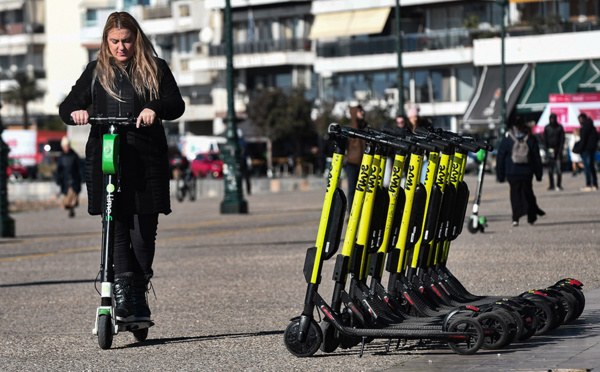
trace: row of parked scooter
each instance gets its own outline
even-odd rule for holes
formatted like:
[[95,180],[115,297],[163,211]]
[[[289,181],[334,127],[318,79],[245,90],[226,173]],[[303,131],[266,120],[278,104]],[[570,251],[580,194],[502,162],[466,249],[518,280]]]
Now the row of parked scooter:
[[[319,350],[328,353],[360,345],[361,357],[366,345],[375,339],[388,339],[388,351],[394,341],[397,348],[403,340],[437,340],[445,343],[458,354],[472,354],[481,349],[500,349],[512,343],[525,341],[535,335],[541,335],[578,318],[584,309],[585,301],[581,282],[569,278],[561,280],[547,288],[532,290],[517,296],[484,296],[471,294],[446,266],[451,244],[462,233],[469,197],[469,190],[463,179],[467,153],[493,150],[489,143],[438,129],[421,129],[414,135],[398,128],[393,131],[362,130],[331,124],[327,136],[335,145],[315,246],[307,250],[303,272],[308,285],[302,313],[291,321],[284,333],[284,342],[289,352],[299,357],[311,356]],[[339,184],[348,138],[363,139],[366,144],[354,197],[346,224],[347,200]],[[324,262],[335,255],[342,246],[333,266],[333,293],[330,301],[326,301],[320,290]],[[389,187],[382,186],[383,175],[388,161],[393,162]],[[420,182],[422,172],[426,172],[424,182]],[[422,165],[427,154],[427,166]]]

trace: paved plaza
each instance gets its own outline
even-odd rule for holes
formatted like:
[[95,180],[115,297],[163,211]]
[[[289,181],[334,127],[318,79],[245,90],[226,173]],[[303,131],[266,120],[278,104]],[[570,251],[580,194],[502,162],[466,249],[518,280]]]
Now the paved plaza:
[[[487,176],[480,214],[487,217],[489,225],[485,233],[471,234],[466,230],[452,245],[449,268],[472,293],[494,295],[516,295],[526,290],[548,286],[565,277],[573,277],[583,281],[588,303],[581,318],[548,334],[498,351],[483,350],[472,356],[458,356],[441,343],[410,344],[386,353],[387,341],[377,340],[367,345],[362,359],[357,348],[325,354],[319,351],[311,358],[296,358],[287,351],[283,342],[283,332],[290,319],[301,314],[306,286],[302,272],[306,249],[314,244],[324,191],[318,187],[247,196],[249,215],[219,215],[220,198],[201,198],[193,202],[179,203],[173,200],[173,214],[160,217],[153,281],[156,297],[150,293],[150,304],[156,325],[151,328],[147,342],[137,344],[129,332],[116,335],[111,350],[101,350],[92,331],[95,311],[100,301],[94,286],[100,263],[101,218],[88,216],[83,205],[77,209],[77,218],[71,219],[60,209],[14,213],[17,237],[0,239],[0,369],[7,371],[346,371],[505,371],[590,370],[600,368],[600,194],[579,192],[584,177],[566,177],[563,192],[546,191],[546,180],[534,185],[540,206],[547,214],[532,226],[523,221],[519,227],[511,227],[507,184],[499,184]],[[324,263],[322,293],[327,300],[331,294],[331,271],[334,259]],[[476,183],[474,174],[465,178],[473,195]]]

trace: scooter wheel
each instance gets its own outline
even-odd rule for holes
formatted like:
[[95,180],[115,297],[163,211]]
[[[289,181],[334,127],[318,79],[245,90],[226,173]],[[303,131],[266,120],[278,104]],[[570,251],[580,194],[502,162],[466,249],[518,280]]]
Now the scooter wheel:
[[462,318],[457,319],[449,325],[448,330],[450,332],[459,332],[467,334],[465,338],[454,338],[448,342],[449,347],[458,354],[465,355],[471,355],[477,352],[482,346],[484,342],[484,334],[483,329],[479,323],[473,319],[460,317]]
[[470,233],[474,234],[480,231],[481,227],[480,226],[478,222],[476,227],[475,225],[474,227],[473,219],[472,217],[467,223],[467,228]]
[[287,327],[284,333],[284,342],[289,352],[298,357],[308,357],[313,355],[319,348],[323,340],[323,334],[317,322],[311,319],[309,328],[306,337],[305,341],[299,341],[298,336],[300,325],[300,320],[295,318]]
[[111,347],[113,339],[113,331],[112,322],[110,317],[106,315],[99,315],[97,322],[97,328],[98,342],[101,349],[108,349]]
[[323,336],[323,342],[321,343],[320,350],[326,353],[332,353],[337,349],[340,344],[340,338],[339,334],[333,325],[328,321],[321,321],[320,326]]
[[136,341],[138,342],[142,342],[146,340],[148,335],[148,328],[143,328],[145,329],[141,329],[133,331],[132,332]]
[[497,314],[491,313],[486,313],[476,318],[483,328],[485,334],[483,348],[489,350],[493,350],[500,349],[507,345],[510,341],[510,334],[509,327],[505,319]]

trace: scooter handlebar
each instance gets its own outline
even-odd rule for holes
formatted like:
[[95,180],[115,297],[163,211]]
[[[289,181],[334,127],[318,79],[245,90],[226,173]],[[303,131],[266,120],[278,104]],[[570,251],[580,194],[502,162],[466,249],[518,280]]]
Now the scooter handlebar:
[[[95,116],[91,116],[88,120],[88,124],[111,125],[135,125],[137,121],[137,118],[131,117],[115,117]],[[75,123],[72,117],[70,119],[70,123],[73,124]]]

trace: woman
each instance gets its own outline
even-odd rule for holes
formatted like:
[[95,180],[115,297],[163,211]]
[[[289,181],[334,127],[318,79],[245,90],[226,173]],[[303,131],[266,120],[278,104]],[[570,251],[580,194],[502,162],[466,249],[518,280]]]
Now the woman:
[[[345,168],[348,182],[348,192],[347,197],[348,209],[348,213],[350,213],[357,183],[359,178],[360,166],[365,148],[366,145],[364,140],[355,138],[349,138],[347,148],[346,164]],[[350,107],[350,127],[357,129],[364,129],[368,126],[365,120],[365,112],[361,105]]]
[[[533,224],[537,219],[537,215],[542,216],[546,214],[538,207],[536,198],[533,189],[533,176],[539,183],[542,179],[543,171],[538,142],[531,134],[528,128],[524,123],[521,123],[510,130],[502,140],[498,149],[497,160],[497,177],[499,182],[508,181],[510,188],[510,197],[512,213],[512,226],[518,226],[520,217],[527,216],[528,223]],[[528,146],[528,161],[523,163],[514,162],[512,158],[512,152],[515,141],[525,141]]]
[[[146,293],[149,281],[153,274],[152,267],[159,213],[170,214],[169,180],[166,136],[161,120],[175,120],[183,114],[185,106],[176,82],[166,62],[158,57],[151,43],[134,18],[126,12],[114,12],[109,16],[103,31],[100,49],[97,60],[90,62],[59,108],[59,114],[64,122],[76,125],[86,125],[89,119],[87,109],[91,104],[94,115],[137,117],[136,127],[121,127],[119,187],[121,191],[115,197],[114,269],[115,273],[114,291],[116,306],[115,314],[118,321],[149,321],[151,313],[146,300]],[[101,167],[102,135],[107,132],[107,126],[91,125],[86,148],[86,183],[88,194],[88,212],[93,215],[101,214],[103,179]]]

